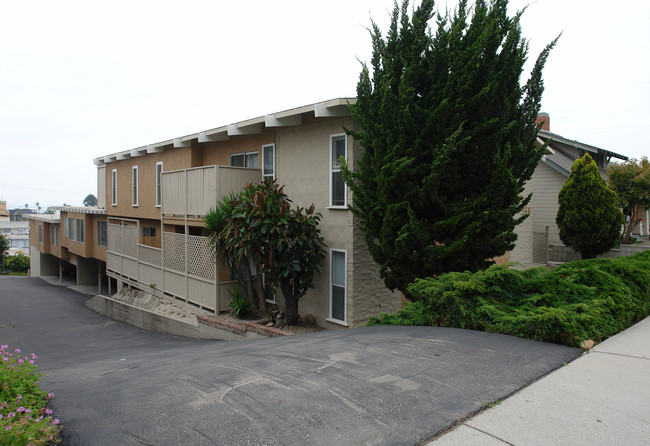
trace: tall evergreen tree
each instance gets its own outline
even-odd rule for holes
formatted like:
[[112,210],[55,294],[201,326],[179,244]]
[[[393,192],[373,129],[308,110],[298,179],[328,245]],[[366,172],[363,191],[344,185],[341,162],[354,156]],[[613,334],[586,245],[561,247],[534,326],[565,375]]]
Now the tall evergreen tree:
[[607,251],[618,243],[624,218],[618,204],[617,194],[607,186],[597,166],[588,153],[574,162],[568,179],[558,195],[559,207],[556,219],[560,238],[564,244],[573,248],[580,253],[583,259],[593,258]]
[[538,128],[535,124],[543,92],[542,69],[555,40],[541,52],[527,82],[521,87],[520,79],[527,56],[527,41],[521,37],[520,12],[512,18],[507,15],[507,0],[476,1],[471,15],[466,1],[462,0],[451,18],[438,15],[435,33],[430,29],[434,5],[433,0],[423,0],[409,19],[407,1],[394,9],[389,29],[385,40],[376,24],[372,24],[372,72],[364,65],[357,87],[357,102],[351,106],[352,115],[360,127],[360,131],[349,131],[365,150],[355,169],[344,165],[344,178],[354,194],[352,210],[358,217],[371,255],[379,266],[387,288],[404,290],[415,278],[431,276],[450,271],[477,270],[490,265],[490,259],[513,249],[516,236],[513,229],[525,217],[515,218],[531,198],[523,195],[524,185],[531,176],[543,151],[535,146]]

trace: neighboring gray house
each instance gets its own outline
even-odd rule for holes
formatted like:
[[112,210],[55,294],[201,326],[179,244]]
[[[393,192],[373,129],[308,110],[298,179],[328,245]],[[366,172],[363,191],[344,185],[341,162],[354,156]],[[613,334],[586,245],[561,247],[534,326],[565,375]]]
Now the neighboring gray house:
[[573,162],[588,153],[595,161],[601,173],[605,178],[607,167],[613,158],[624,161],[628,159],[626,156],[567,138],[550,132],[550,121],[547,114],[541,113],[537,122],[544,121],[538,136],[539,145],[547,143],[547,149],[527,186],[527,191],[533,193],[531,201],[525,212],[529,213],[530,217],[517,229],[519,240],[515,249],[511,254],[511,260],[520,262],[527,265],[542,263],[546,263],[546,248],[550,245],[563,245],[559,237],[559,230],[555,222],[559,206],[558,197],[561,190],[569,176]]

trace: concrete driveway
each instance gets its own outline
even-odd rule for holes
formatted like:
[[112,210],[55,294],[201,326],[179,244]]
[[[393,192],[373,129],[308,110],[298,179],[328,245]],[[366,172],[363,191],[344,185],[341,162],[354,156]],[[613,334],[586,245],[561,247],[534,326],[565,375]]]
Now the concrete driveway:
[[106,319],[83,306],[88,297],[34,278],[0,277],[0,342],[39,356],[38,365],[44,390],[56,392],[51,405],[63,425],[65,445],[375,445],[418,444],[483,408],[488,403],[497,401],[578,356],[581,350],[506,336],[455,329],[424,327],[379,327],[335,331],[238,343],[198,340],[149,332]]

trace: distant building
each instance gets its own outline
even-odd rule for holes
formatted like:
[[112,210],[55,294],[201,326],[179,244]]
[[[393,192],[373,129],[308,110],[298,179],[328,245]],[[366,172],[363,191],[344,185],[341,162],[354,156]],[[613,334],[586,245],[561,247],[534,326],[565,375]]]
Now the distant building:
[[4,220],[0,220],[0,231],[9,241],[10,247],[8,253],[11,255],[21,252],[27,255],[29,246],[29,221],[11,221],[2,219]]

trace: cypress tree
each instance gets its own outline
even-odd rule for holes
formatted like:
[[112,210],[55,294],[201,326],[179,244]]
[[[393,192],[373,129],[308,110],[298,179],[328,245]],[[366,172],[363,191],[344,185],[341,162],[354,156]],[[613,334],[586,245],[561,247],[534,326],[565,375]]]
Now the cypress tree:
[[530,196],[523,196],[524,184],[531,176],[543,151],[535,145],[538,129],[535,123],[543,93],[542,69],[555,40],[541,52],[527,81],[522,87],[520,79],[527,56],[527,41],[521,37],[520,13],[510,18],[507,14],[507,0],[476,1],[471,15],[465,0],[461,0],[453,17],[437,15],[435,34],[429,25],[434,17],[432,0],[423,0],[409,18],[407,1],[394,8],[386,39],[373,21],[370,31],[373,45],[372,72],[364,64],[357,87],[357,102],[351,106],[352,115],[361,130],[349,131],[365,150],[354,171],[344,166],[344,177],[353,194],[352,210],[359,219],[371,255],[380,266],[380,273],[389,289],[406,290],[406,286],[417,278],[437,275],[444,272],[483,269],[491,263],[490,259],[511,250],[516,240],[514,229],[525,217],[514,218],[530,200]]
[[589,259],[605,252],[615,246],[619,241],[622,226],[624,221],[624,217],[617,203],[618,199],[615,192],[610,189],[601,175],[597,166],[589,154],[585,154],[582,158],[574,162],[568,179],[559,194],[559,208],[556,219],[560,238],[564,244],[573,248],[580,253],[583,259]]

